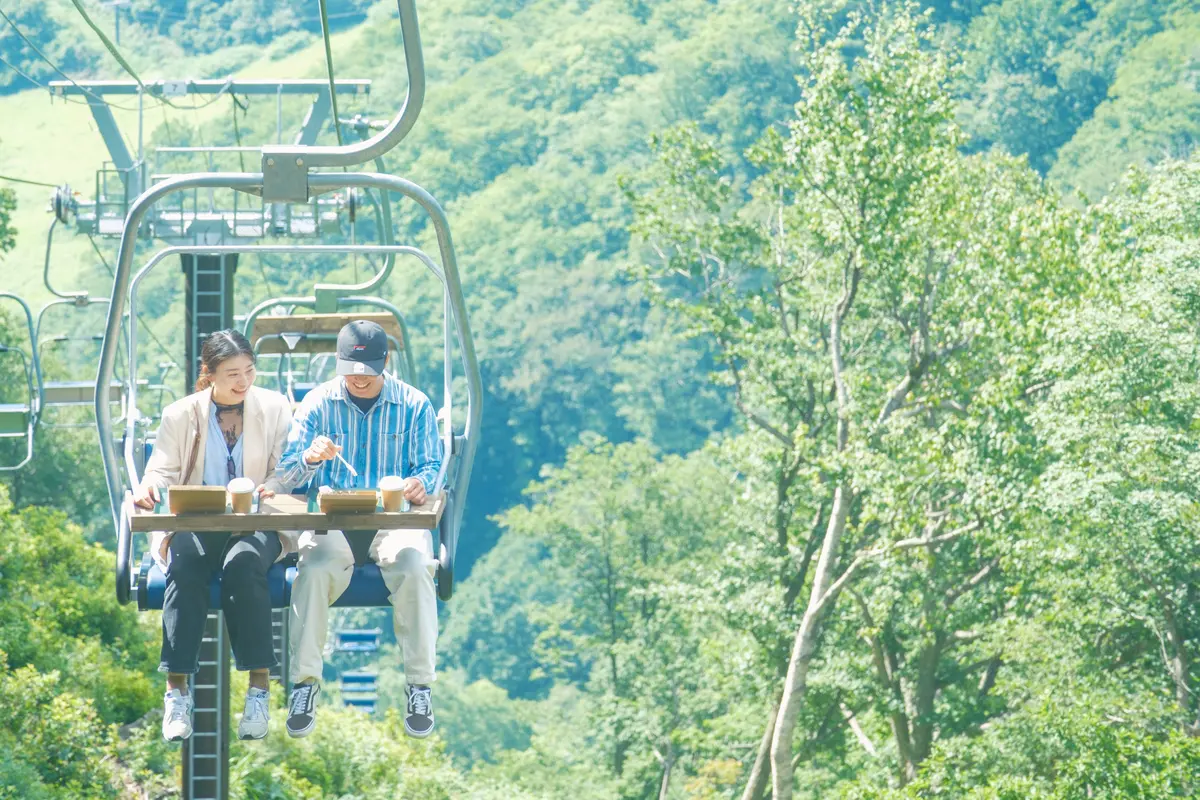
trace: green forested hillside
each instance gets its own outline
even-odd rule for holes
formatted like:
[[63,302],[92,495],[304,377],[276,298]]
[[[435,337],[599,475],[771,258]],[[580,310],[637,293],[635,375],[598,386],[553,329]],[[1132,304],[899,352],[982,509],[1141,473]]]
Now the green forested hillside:
[[[235,746],[237,798],[393,797],[552,798],[1175,798],[1200,792],[1200,668],[1195,373],[1200,165],[1190,151],[1200,128],[1195,78],[1200,7],[1180,0],[799,5],[771,0],[454,1],[420,7],[430,86],[422,121],[386,166],[428,187],[449,209],[488,392],[484,438],[462,540],[471,573],[443,612],[438,740],[417,746],[402,739],[395,714],[368,725],[336,713],[314,740]],[[0,747],[2,769],[53,798],[163,795],[171,784],[172,749],[158,743],[146,653],[156,633],[100,606],[48,608],[25,525],[56,546],[83,536],[45,511],[2,508],[0,578],[18,586],[9,618],[34,608],[40,638],[0,632],[0,708],[23,709],[0,722],[0,744],[42,733],[45,745]],[[324,74],[304,6],[227,3],[132,4],[121,45],[143,76]],[[99,149],[80,108],[46,107],[36,92],[13,80],[0,103],[0,174],[85,185]],[[405,93],[394,9],[344,3],[332,47],[338,75],[373,78],[371,103],[343,100],[343,112],[387,116]],[[16,505],[56,503],[53,486],[77,485],[67,513],[81,525],[105,516],[88,438],[47,438],[33,469],[7,481]],[[275,137],[275,104],[222,102],[197,112],[156,109],[146,136],[153,144],[262,142]],[[65,3],[29,0],[13,20],[74,76],[120,74]],[[366,266],[265,259],[242,266],[238,304],[296,291]],[[3,258],[22,292],[40,283],[40,187],[16,186],[15,247]],[[412,272],[390,296],[406,310],[423,374],[439,367],[437,294]],[[147,288],[148,324],[170,350],[180,350],[181,289],[172,275]],[[88,244],[63,236],[62,280],[106,281]],[[0,55],[37,80],[53,78],[5,28]],[[394,201],[399,239],[430,246],[430,233],[412,206]],[[404,679],[394,647],[380,661],[384,705],[397,706]],[[89,742],[87,789],[52,743]],[[76,636],[102,678],[87,678],[57,641]],[[68,693],[63,727],[38,725],[59,685]],[[64,153],[54,113],[75,121],[80,149]],[[117,669],[133,689],[116,702],[100,682]],[[87,573],[80,581],[107,598],[109,578]]]

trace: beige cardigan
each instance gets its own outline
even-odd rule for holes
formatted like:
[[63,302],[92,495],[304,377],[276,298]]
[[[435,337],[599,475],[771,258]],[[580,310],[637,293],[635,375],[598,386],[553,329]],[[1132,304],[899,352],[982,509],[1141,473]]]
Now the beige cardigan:
[[[202,485],[209,421],[208,416],[212,407],[211,389],[204,389],[172,403],[164,409],[156,440],[140,486],[152,485],[161,491],[172,485]],[[283,394],[252,386],[245,400],[243,430],[243,474],[257,485],[263,484],[276,491],[285,491],[274,480],[274,470],[285,445],[291,420],[290,404]],[[171,533],[159,531],[151,535],[151,553],[165,571]],[[281,533],[282,557],[296,549],[296,532]]]

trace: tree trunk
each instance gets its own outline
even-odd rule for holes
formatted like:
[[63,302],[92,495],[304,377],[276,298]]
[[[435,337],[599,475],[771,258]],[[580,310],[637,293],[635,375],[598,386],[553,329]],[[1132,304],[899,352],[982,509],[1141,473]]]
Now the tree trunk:
[[658,800],[667,800],[669,794],[670,784],[675,758],[674,747],[668,742],[667,753],[663,761],[663,773],[658,796]]
[[1166,626],[1167,637],[1172,649],[1168,665],[1175,688],[1176,701],[1182,713],[1187,717],[1191,717],[1191,691],[1189,683],[1190,667],[1184,641],[1180,631],[1173,603],[1155,588],[1160,598]]
[[778,700],[772,703],[768,716],[764,733],[757,751],[756,757],[740,800],[763,800],[770,780],[769,760],[779,706]]
[[[922,601],[922,644],[917,655],[917,674],[912,711],[912,759],[908,769],[910,778],[915,777],[916,769],[930,754],[934,732],[934,703],[938,687],[937,672],[944,644],[942,636],[938,629],[941,595],[935,597],[932,588],[936,583],[938,554],[934,546],[930,544],[926,563],[928,580]],[[926,537],[932,537],[932,530],[927,530]]]
[[795,638],[771,746],[772,780],[773,800],[792,800],[793,769],[791,752],[795,729],[807,687],[807,675],[816,646],[820,618],[833,577],[841,538],[845,528],[853,493],[848,486],[840,485],[835,490],[832,510],[810,594],[810,601]]
[[917,684],[915,688],[914,717],[912,728],[912,756],[908,771],[910,779],[915,777],[916,769],[929,755],[931,751],[934,729],[933,715],[936,692],[938,687],[936,673],[941,654],[941,641],[937,637],[922,648],[918,656],[918,669]]

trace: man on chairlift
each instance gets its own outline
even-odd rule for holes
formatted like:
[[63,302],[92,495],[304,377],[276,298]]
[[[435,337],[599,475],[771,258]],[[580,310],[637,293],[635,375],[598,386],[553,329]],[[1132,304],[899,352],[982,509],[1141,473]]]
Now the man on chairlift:
[[[389,341],[383,327],[361,319],[343,326],[337,341],[337,376],[309,392],[296,412],[276,473],[277,480],[290,489],[306,484],[334,489],[375,489],[384,477],[402,477],[404,499],[419,505],[434,491],[443,456],[433,405],[422,392],[384,371]],[[435,679],[437,613],[434,577],[436,563],[432,533],[427,530],[381,530],[370,541],[368,551],[356,541],[354,549],[341,530],[319,534],[305,530],[299,540],[299,569],[292,590],[290,646],[292,689],[286,726],[290,737],[305,737],[314,730],[327,630],[328,608],[349,586],[357,558],[368,557],[378,564],[393,606],[395,634],[401,645],[407,682],[406,732],[417,739],[427,737],[435,727],[430,688]]]

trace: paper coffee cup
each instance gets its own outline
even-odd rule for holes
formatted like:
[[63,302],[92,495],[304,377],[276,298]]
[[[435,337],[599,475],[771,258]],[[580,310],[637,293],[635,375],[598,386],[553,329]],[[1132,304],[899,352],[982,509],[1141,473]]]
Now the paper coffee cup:
[[403,493],[404,479],[397,476],[386,476],[381,479],[379,485],[383,509],[387,512],[398,512],[402,510],[404,499]]
[[251,513],[255,485],[253,481],[247,478],[235,478],[229,482],[227,488],[229,492],[232,511],[236,513]]

